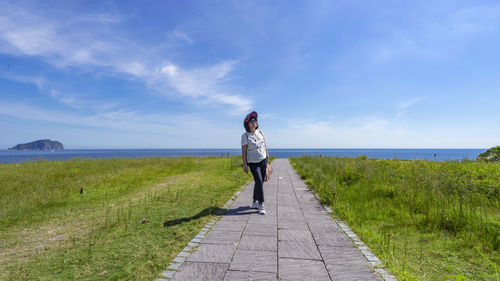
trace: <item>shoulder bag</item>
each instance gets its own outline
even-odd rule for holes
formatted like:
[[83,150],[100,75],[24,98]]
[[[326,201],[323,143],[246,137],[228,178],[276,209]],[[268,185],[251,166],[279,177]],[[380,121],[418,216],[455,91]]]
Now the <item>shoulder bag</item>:
[[273,169],[270,162],[269,163],[269,158],[267,146],[265,138],[262,132],[259,129],[259,131],[263,137],[266,150],[267,163],[266,172],[266,177],[265,175],[264,180],[266,183],[270,179],[273,172]]

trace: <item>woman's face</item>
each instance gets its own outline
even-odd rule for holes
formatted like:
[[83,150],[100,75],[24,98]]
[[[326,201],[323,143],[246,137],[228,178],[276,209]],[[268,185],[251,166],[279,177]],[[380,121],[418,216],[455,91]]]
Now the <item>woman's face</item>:
[[255,130],[255,128],[256,128],[258,124],[256,119],[252,119],[252,121],[251,119],[249,123],[249,127],[251,130]]

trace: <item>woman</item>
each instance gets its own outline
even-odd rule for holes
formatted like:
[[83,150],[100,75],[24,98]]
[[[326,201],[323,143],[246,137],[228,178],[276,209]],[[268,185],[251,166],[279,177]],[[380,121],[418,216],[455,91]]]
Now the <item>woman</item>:
[[248,174],[248,167],[250,167],[255,183],[253,195],[253,202],[251,208],[254,209],[258,209],[258,213],[265,216],[263,185],[269,156],[264,134],[258,129],[257,112],[253,111],[246,116],[244,120],[244,125],[246,132],[242,135],[241,140],[242,149],[243,167],[244,172]]

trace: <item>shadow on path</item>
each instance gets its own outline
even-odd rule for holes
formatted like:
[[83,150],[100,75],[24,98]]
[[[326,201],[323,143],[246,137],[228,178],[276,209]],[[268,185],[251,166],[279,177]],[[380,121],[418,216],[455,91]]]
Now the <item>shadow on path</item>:
[[219,215],[223,214],[227,210],[217,207],[208,207],[199,213],[195,215],[190,217],[177,219],[166,221],[163,224],[164,227],[167,227],[172,226],[193,220],[198,219],[205,216],[214,215]]
[[209,207],[205,209],[199,213],[195,215],[190,217],[177,219],[166,221],[163,224],[164,227],[168,227],[176,225],[193,220],[198,219],[205,216],[214,215],[232,215],[230,216],[239,215],[245,215],[249,213],[249,211],[250,211],[254,212],[247,206],[243,207],[239,207],[234,209],[230,209],[228,210],[217,207]]
[[254,209],[250,209],[250,207],[248,206],[241,206],[239,207],[234,209],[230,209],[224,214],[227,216],[231,216],[246,215],[257,212],[258,211]]

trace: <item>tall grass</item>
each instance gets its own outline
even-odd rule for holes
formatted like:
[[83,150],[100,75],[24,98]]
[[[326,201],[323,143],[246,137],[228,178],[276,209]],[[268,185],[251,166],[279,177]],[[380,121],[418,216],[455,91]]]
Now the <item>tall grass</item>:
[[306,156],[292,159],[292,163],[305,180],[339,216],[347,221],[351,226],[382,259],[401,280],[443,280],[448,276],[463,276],[472,280],[499,280],[500,222],[500,164],[467,161],[459,162],[447,162],[356,159]]
[[[154,280],[158,275],[188,242],[215,213],[250,177],[242,172],[240,157],[219,158],[204,158],[183,157],[179,158],[158,158],[97,160],[75,159],[68,161],[38,161],[19,164],[0,165],[0,280]],[[175,224],[164,226],[167,221],[180,221]]]

